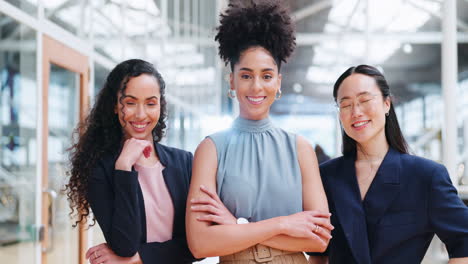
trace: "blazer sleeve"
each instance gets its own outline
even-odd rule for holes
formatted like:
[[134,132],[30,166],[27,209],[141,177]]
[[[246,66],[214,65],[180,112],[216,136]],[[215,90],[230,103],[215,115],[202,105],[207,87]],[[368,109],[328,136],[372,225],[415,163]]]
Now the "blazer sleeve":
[[[138,193],[138,177],[137,172],[115,170],[113,164],[107,168],[101,162],[93,171],[89,178],[87,197],[95,217],[102,230],[107,243],[116,254],[123,257],[130,257],[136,254],[141,241],[141,228],[140,217]],[[112,182],[109,178],[112,177]]]
[[429,214],[430,222],[436,233],[446,246],[450,258],[468,257],[468,209],[458,196],[456,188],[453,186],[448,173],[444,166],[437,166],[432,173],[429,207]]
[[155,263],[156,259],[160,263],[192,263],[196,260],[191,253],[189,249],[185,238],[173,238],[173,239],[162,243],[158,242],[144,243],[140,245],[139,254],[142,261],[145,264]]

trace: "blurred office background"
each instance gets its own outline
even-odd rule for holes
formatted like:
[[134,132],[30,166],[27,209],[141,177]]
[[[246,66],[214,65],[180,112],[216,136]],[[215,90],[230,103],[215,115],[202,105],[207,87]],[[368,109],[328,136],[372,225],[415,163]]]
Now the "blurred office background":
[[[72,227],[67,200],[61,190],[66,181],[67,159],[65,152],[72,142],[71,134],[78,120],[85,115],[110,70],[120,61],[131,58],[142,58],[155,64],[166,80],[169,111],[167,137],[162,141],[168,145],[194,151],[198,143],[208,134],[228,127],[238,111],[236,102],[227,97],[229,69],[219,60],[214,36],[219,14],[229,0],[0,0],[0,259],[2,263],[15,264],[78,263],[87,247],[103,241],[99,228]],[[297,25],[297,48],[289,63],[283,67],[283,97],[272,106],[272,118],[279,127],[305,136],[314,145],[319,144],[330,157],[340,155],[340,131],[335,105],[332,98],[332,86],[337,77],[350,66],[366,63],[378,66],[389,80],[401,126],[413,152],[445,164],[463,199],[468,200],[468,96],[468,0],[288,0]],[[443,245],[436,238],[424,260],[425,264],[443,263],[448,260]],[[216,259],[208,259],[203,263],[216,263]]]

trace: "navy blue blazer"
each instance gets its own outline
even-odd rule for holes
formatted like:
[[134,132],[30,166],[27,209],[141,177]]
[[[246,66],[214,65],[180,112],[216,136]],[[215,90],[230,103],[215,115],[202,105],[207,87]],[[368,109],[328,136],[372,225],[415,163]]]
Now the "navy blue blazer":
[[463,257],[468,257],[468,209],[458,196],[457,192],[452,184],[447,171],[444,166],[432,161],[419,157],[407,154],[402,154],[395,150],[390,148],[377,172],[375,177],[363,201],[361,199],[355,171],[355,157],[340,157],[324,163],[320,166],[320,171],[332,214],[331,220],[335,228],[332,232],[333,237],[325,254],[329,256],[329,264],[356,263],[361,264],[420,263],[423,258],[435,233],[443,241],[447,248],[450,258]]
[[[190,184],[193,155],[189,152],[155,143],[155,149],[162,165],[164,165],[163,176],[174,205],[173,239],[162,243],[156,242],[146,243],[146,220],[143,196],[138,180],[138,173],[134,170],[130,172],[115,170],[115,163],[119,153],[108,156],[99,161],[89,178],[87,194],[87,198],[97,221],[102,230],[107,243],[117,255],[125,257],[134,256],[138,251],[143,263],[167,263],[182,264],[191,263],[196,260],[191,253],[186,242],[185,219],[186,201]],[[151,223],[156,225],[159,223]]]

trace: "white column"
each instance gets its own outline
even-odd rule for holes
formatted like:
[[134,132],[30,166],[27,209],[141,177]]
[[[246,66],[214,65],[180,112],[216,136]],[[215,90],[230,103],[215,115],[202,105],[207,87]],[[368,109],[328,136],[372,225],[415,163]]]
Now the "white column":
[[457,168],[458,151],[457,148],[457,129],[456,114],[457,98],[456,94],[457,88],[457,78],[458,74],[457,63],[457,27],[456,22],[457,18],[456,5],[456,0],[445,0],[443,3],[443,9],[442,30],[443,34],[442,49],[442,88],[444,104],[444,118],[442,126],[443,161],[449,172],[453,183],[456,187],[458,184],[458,180],[456,176]]

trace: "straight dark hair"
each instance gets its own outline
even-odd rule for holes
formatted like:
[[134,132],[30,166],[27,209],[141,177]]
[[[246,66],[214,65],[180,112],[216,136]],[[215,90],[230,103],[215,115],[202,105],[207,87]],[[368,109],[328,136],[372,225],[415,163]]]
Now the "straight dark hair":
[[[408,145],[401,131],[393,105],[389,86],[383,74],[375,67],[367,65],[358,65],[360,66],[351,67],[344,72],[337,80],[334,85],[333,96],[336,103],[337,101],[337,94],[341,84],[345,79],[353,74],[362,74],[373,78],[374,79],[382,94],[384,100],[389,99],[390,101],[390,108],[389,113],[386,117],[385,128],[385,133],[386,139],[389,145],[401,153],[408,154]],[[348,136],[342,127],[342,153],[344,156],[355,155],[357,150],[357,144],[355,140]]]

